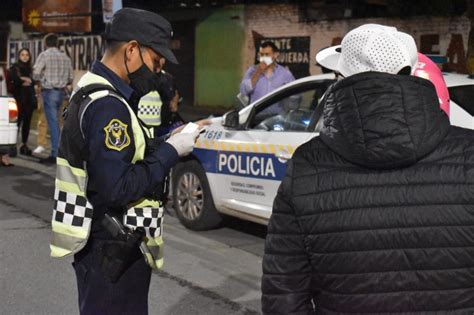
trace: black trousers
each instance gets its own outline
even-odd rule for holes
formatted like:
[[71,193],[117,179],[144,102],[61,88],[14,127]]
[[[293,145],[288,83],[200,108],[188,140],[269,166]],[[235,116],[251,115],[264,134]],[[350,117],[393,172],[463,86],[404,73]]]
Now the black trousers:
[[151,269],[146,263],[144,258],[138,259],[121,277],[117,283],[111,283],[103,274],[99,263],[98,246],[93,246],[90,241],[86,247],[74,256],[74,261],[73,265],[75,270],[78,287],[79,307],[81,315],[111,314],[148,314],[148,297],[151,275]]
[[28,87],[28,88],[21,89],[19,93],[17,93],[15,98],[17,102],[18,108],[18,119],[17,124],[20,129],[21,126],[21,131],[22,143],[27,144],[30,131],[30,127],[33,113],[37,106],[36,101],[34,94],[34,90]]

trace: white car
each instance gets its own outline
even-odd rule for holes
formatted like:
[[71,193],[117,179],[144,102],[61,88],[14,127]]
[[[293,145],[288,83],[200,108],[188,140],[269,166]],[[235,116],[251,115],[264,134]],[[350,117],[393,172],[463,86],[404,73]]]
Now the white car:
[[0,96],[0,152],[9,153],[10,156],[16,156],[17,150],[16,151],[17,135],[17,129],[18,110],[16,102],[13,98],[5,96]]
[[[239,111],[232,111],[221,117],[212,119],[212,123],[200,137],[191,156],[181,162],[173,169],[171,184],[174,208],[180,221],[188,228],[196,230],[203,230],[217,227],[222,219],[221,213],[260,223],[266,224],[271,214],[273,201],[280,183],[285,173],[287,163],[298,146],[318,135],[318,122],[323,109],[318,106],[319,100],[328,86],[335,81],[334,74],[325,74],[299,79],[282,87]],[[273,113],[267,113],[262,110],[271,107]]]
[[[286,164],[298,146],[318,135],[322,108],[317,106],[318,100],[329,85],[335,81],[334,75],[327,74],[302,78],[284,86],[239,111],[232,111],[219,118],[214,118],[204,134],[200,136],[192,155],[180,163],[173,169],[171,182],[174,208],[182,224],[191,229],[198,230],[210,229],[218,226],[222,219],[221,213],[266,225],[271,214],[273,201],[286,169]],[[444,75],[450,94],[451,124],[467,128],[474,129],[474,80],[465,75],[448,73]],[[261,116],[262,110],[274,104],[280,104],[279,115]]]
[[457,126],[469,129],[474,129],[474,79],[465,74],[443,73],[446,84],[447,84],[450,97],[450,120],[451,124]]

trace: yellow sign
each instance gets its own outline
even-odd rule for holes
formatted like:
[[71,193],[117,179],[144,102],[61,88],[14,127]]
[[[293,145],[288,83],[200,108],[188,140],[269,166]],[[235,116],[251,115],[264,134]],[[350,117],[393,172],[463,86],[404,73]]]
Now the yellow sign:
[[32,26],[32,27],[36,27],[39,25],[40,21],[40,15],[38,11],[37,10],[33,10],[29,12],[28,17],[28,24]]
[[22,0],[22,19],[25,32],[39,32],[43,33],[54,32],[91,32],[91,4],[90,0]]

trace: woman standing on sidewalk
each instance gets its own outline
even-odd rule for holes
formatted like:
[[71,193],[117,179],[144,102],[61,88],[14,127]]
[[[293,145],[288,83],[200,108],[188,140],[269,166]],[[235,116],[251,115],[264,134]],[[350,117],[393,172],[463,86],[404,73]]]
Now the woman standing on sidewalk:
[[31,55],[28,49],[22,48],[19,52],[18,57],[18,61],[11,66],[10,73],[13,84],[13,95],[18,105],[19,110],[18,127],[21,127],[22,143],[20,150],[20,154],[27,155],[31,155],[32,151],[28,148],[27,143],[30,130],[31,119],[37,104],[32,76]]

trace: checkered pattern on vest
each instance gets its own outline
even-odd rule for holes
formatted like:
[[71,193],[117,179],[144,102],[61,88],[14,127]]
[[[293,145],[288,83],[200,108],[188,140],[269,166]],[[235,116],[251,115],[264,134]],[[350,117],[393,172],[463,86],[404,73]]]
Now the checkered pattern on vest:
[[159,208],[145,207],[141,208],[130,208],[124,216],[124,225],[125,225],[131,228],[140,227],[144,227],[146,232],[147,237],[157,237],[161,236],[162,232],[161,226],[163,213]]
[[138,114],[141,115],[159,115],[160,113],[160,107],[154,106],[141,106],[140,104]]
[[60,222],[74,226],[80,227],[84,227],[90,225],[92,218],[93,210],[93,206],[89,203],[87,199],[81,196],[75,194],[62,191],[55,189],[54,199],[55,199],[54,207],[53,212],[53,219]]

